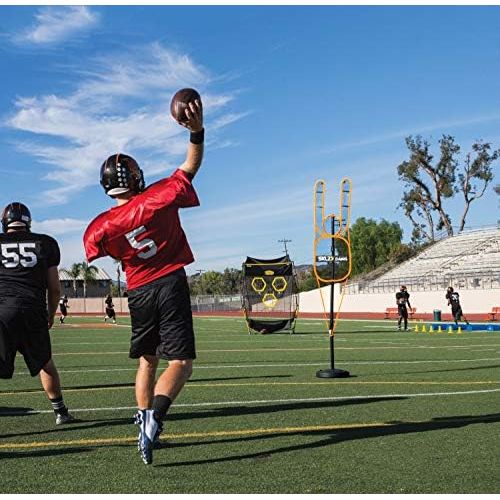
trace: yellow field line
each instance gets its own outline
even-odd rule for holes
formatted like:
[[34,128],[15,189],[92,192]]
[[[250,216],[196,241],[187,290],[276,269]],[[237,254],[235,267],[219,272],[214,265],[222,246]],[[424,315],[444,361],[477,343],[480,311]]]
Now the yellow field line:
[[[342,385],[413,385],[489,385],[500,384],[500,381],[341,381]],[[318,382],[282,382],[228,383],[189,383],[184,387],[215,387],[276,386],[299,386],[304,385],[308,386],[315,385],[327,385],[332,386],[331,382]],[[99,387],[63,389],[63,393],[74,392],[86,392],[108,390],[133,390],[133,385],[113,387]],[[34,390],[0,392],[0,396],[36,394],[45,392],[39,388]]]
[[[170,434],[166,434],[165,438],[169,440],[174,439],[181,439],[221,437],[247,436],[273,434],[286,434],[298,432],[316,432],[381,427],[388,427],[396,425],[409,425],[430,423],[427,419],[418,421],[410,421],[398,422],[397,424],[385,422],[359,423],[309,426],[245,429],[224,431],[194,432]],[[133,437],[126,437],[70,440],[44,441],[24,443],[6,443],[0,444],[0,449],[20,449],[56,447],[61,446],[86,446],[112,444],[127,443],[135,443],[137,440],[137,435]],[[438,423],[455,422],[475,422],[473,420],[484,421],[485,416],[476,416],[478,417],[455,418],[448,418],[440,419]]]

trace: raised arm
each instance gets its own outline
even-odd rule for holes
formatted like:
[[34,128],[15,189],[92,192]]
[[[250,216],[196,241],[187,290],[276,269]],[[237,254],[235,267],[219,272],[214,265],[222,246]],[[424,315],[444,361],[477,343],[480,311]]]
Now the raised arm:
[[186,109],[185,113],[188,120],[185,122],[178,122],[183,126],[187,128],[191,133],[185,162],[178,168],[194,177],[198,171],[202,163],[204,148],[204,139],[203,116],[202,103],[198,99],[193,102],[189,102],[189,109]]

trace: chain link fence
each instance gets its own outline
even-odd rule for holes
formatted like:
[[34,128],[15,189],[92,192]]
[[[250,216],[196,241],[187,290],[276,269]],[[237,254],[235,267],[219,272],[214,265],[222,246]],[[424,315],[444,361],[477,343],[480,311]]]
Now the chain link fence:
[[238,311],[242,309],[241,295],[197,295],[191,297],[192,312],[213,312],[234,311]]

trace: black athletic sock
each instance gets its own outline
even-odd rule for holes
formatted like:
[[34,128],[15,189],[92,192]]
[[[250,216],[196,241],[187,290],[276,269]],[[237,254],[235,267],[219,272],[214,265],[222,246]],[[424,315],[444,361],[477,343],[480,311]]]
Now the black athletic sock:
[[405,317],[404,322],[404,326],[405,330],[407,329],[408,325],[408,321]]
[[50,399],[51,404],[55,414],[67,415],[68,413],[68,408],[65,406],[64,401],[62,396],[61,396],[57,398]]
[[152,409],[158,422],[162,422],[164,420],[167,413],[173,401],[168,396],[160,395],[156,395],[153,400]]

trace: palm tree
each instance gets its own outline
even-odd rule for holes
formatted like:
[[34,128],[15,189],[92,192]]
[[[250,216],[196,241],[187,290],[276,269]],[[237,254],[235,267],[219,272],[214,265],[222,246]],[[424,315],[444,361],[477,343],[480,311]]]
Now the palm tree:
[[73,263],[70,269],[66,269],[66,273],[72,278],[73,283],[74,297],[78,297],[77,286],[77,280],[80,276],[81,272],[81,263]]
[[87,283],[91,283],[96,281],[96,277],[98,273],[98,269],[95,265],[90,265],[86,262],[79,263],[80,269],[80,276],[83,280],[84,299],[87,295]]

